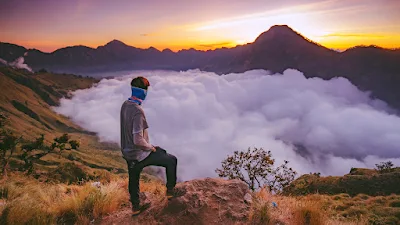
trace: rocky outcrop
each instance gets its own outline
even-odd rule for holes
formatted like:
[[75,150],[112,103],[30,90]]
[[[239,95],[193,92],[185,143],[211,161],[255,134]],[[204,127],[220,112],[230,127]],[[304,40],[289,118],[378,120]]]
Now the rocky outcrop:
[[227,181],[222,179],[215,179],[207,178],[205,179],[201,179],[193,180],[178,184],[177,188],[185,193],[184,195],[170,200],[160,214],[160,222],[163,224],[240,224],[245,223],[248,219],[251,203],[251,197],[249,201],[250,192],[248,187],[244,182],[237,180],[231,180]]

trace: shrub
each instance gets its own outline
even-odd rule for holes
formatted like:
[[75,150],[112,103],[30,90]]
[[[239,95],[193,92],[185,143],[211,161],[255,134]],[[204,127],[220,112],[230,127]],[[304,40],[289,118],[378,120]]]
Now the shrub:
[[72,140],[68,142],[70,144],[71,148],[77,150],[78,149],[80,145],[78,141],[74,140]]
[[349,218],[359,218],[357,219],[361,218],[362,215],[367,214],[367,210],[362,208],[352,206],[342,213],[342,216]]
[[[31,175],[34,170],[34,164],[39,161],[43,157],[50,153],[60,152],[66,149],[66,145],[69,140],[68,134],[64,134],[60,137],[54,138],[54,142],[49,146],[44,143],[45,138],[43,134],[34,141],[28,142],[21,146],[22,154],[19,155],[19,159],[24,160],[24,165],[21,169]],[[78,146],[73,146],[76,147]]]
[[355,197],[363,200],[365,200],[369,199],[369,196],[364,194],[359,194]]
[[90,176],[81,166],[79,166],[72,162],[66,162],[68,163],[63,163],[58,166],[53,172],[51,177],[62,182],[71,184],[74,183],[80,182],[80,181],[88,179]]
[[265,151],[261,148],[255,148],[251,151],[250,147],[246,152],[235,151],[233,156],[230,156],[222,162],[222,169],[216,169],[216,171],[220,177],[225,177],[231,179],[239,179],[245,182],[253,191],[258,188],[262,187],[265,185],[269,186],[270,191],[279,192],[293,181],[296,173],[293,169],[288,167],[288,161],[284,161],[284,163],[278,167],[274,167],[275,162],[270,151]]
[[386,161],[388,162],[382,162],[378,164],[374,164],[376,165],[376,170],[380,173],[387,173],[393,171],[393,168],[394,164],[390,161]]
[[389,205],[391,207],[400,207],[400,200],[394,200],[390,202]]
[[74,154],[70,153],[69,155],[68,153],[67,159],[73,161],[75,161],[77,158]]
[[400,223],[400,220],[397,218],[392,216],[388,217],[382,217],[374,215],[368,219],[368,223],[372,225],[396,225]]
[[46,69],[42,68],[37,72],[40,73],[48,73]]
[[24,166],[21,169],[25,171],[30,175],[33,171],[34,167],[34,163],[39,160],[44,156],[50,153],[51,151],[50,147],[44,144],[44,136],[43,133],[40,137],[36,138],[36,140],[32,142],[29,142],[21,146],[22,154],[18,157],[25,162]]
[[20,138],[14,135],[8,130],[4,128],[5,124],[7,124],[8,121],[6,116],[2,114],[0,114],[0,161],[1,159],[0,166],[1,172],[3,177],[7,177],[7,171],[9,164],[10,160],[14,153],[17,145],[20,140]]
[[337,201],[340,200],[349,199],[350,197],[351,196],[345,193],[341,193],[343,194],[339,194],[332,196],[332,199]]

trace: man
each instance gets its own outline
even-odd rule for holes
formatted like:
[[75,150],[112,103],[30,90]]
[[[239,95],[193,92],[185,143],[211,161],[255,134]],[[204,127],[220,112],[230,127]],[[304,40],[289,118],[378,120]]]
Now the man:
[[148,88],[150,85],[149,81],[143,77],[136,77],[131,82],[131,87],[132,93],[131,97],[122,104],[120,115],[121,135],[121,148],[124,159],[127,160],[129,177],[129,188],[130,198],[132,205],[132,211],[133,215],[137,215],[150,206],[150,204],[140,205],[139,194],[139,186],[140,174],[143,168],[152,165],[166,167],[167,183],[167,198],[169,199],[176,196],[175,186],[176,182],[177,161],[176,157],[168,153],[163,149],[150,144],[149,138],[147,130],[148,126],[144,112],[141,106],[146,97]]

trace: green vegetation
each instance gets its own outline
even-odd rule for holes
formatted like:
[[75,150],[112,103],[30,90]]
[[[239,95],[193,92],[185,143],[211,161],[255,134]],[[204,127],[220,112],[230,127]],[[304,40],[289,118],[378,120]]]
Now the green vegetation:
[[342,193],[346,193],[352,196],[363,194],[374,196],[396,194],[400,194],[400,190],[399,186],[400,182],[400,168],[393,168],[389,171],[383,173],[372,169],[359,169],[353,168],[349,174],[340,177],[336,176],[320,177],[313,174],[307,174],[301,176],[284,189],[284,193],[288,195],[305,195],[315,193],[333,195]]
[[331,205],[332,208],[339,218],[343,220],[358,220],[362,218],[366,219],[369,224],[396,224],[400,223],[400,210],[390,203],[398,201],[390,199],[400,199],[400,195],[380,196],[374,197],[360,194],[354,197],[342,199],[343,198],[336,198],[336,196],[332,196],[331,199],[327,199],[327,204]]
[[40,122],[41,121],[38,115],[30,109],[25,105],[15,100],[12,100],[11,102],[14,107],[18,110],[24,113],[34,119]]
[[[54,141],[51,145],[47,146],[44,142],[45,139],[43,134],[38,138],[34,141],[27,142],[19,146],[20,140],[21,139],[14,135],[8,130],[3,127],[7,122],[7,117],[1,114],[0,115],[0,137],[1,163],[0,167],[3,176],[7,176],[7,171],[11,157],[15,157],[23,161],[24,164],[15,169],[28,172],[26,174],[32,174],[34,168],[34,164],[41,160],[41,158],[51,153],[61,153],[61,151],[68,149],[75,149],[75,150],[79,147],[79,143],[75,140],[70,140],[68,134],[64,134],[60,137],[54,138]],[[18,150],[18,146],[21,153],[14,155],[14,153]]]
[[[2,127],[2,138],[6,144],[15,139],[15,148],[7,147],[1,143],[2,156],[1,168],[8,168],[4,172],[29,172],[32,176],[42,181],[55,182],[76,182],[83,178],[98,179],[98,174],[115,173],[126,173],[126,163],[121,156],[119,149],[106,143],[100,143],[98,139],[94,133],[83,130],[65,117],[54,112],[49,105],[36,92],[36,88],[47,93],[54,102],[59,102],[62,93],[68,94],[72,90],[90,87],[99,80],[92,78],[85,78],[73,75],[63,74],[54,74],[43,71],[33,74],[5,67],[0,67],[0,88],[3,92],[0,96],[0,114],[8,118]],[[76,171],[76,178],[61,179],[59,166],[72,168],[72,164],[83,171],[84,176]],[[31,148],[34,142],[37,148]],[[10,139],[12,134],[14,139]]]
[[394,170],[393,168],[394,164],[390,161],[386,161],[388,162],[382,162],[378,164],[376,164],[376,170],[380,173],[388,173],[393,171]]
[[1,165],[0,163],[1,172],[3,176],[7,176],[7,170],[9,166],[9,163],[10,159],[13,155],[16,150],[16,147],[20,139],[20,138],[16,136],[11,132],[4,128],[5,125],[8,121],[6,116],[2,114],[0,114],[0,155]]

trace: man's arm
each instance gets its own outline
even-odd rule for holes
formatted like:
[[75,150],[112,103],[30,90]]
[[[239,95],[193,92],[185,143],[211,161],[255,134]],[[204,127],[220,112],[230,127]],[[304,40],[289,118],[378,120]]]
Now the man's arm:
[[151,144],[146,141],[143,135],[144,131],[142,130],[136,133],[133,133],[133,136],[134,144],[138,146],[143,150],[148,151],[155,151],[155,148]]
[[139,113],[135,115],[133,122],[133,127],[132,132],[134,144],[138,146],[143,150],[148,151],[155,151],[155,148],[149,143],[148,143],[144,137],[144,129],[147,129],[147,126],[145,122],[145,117],[143,113]]

